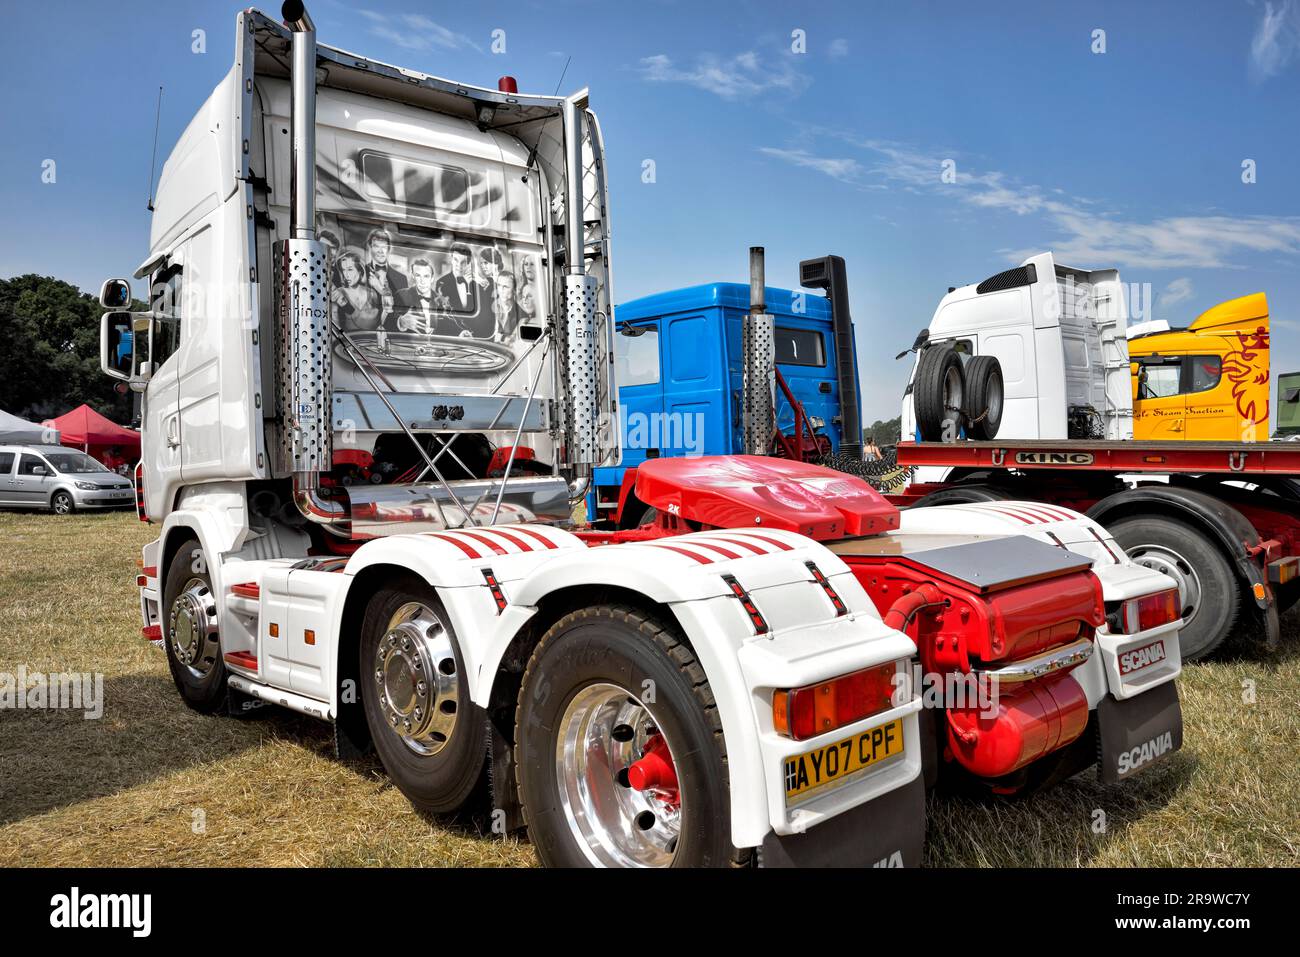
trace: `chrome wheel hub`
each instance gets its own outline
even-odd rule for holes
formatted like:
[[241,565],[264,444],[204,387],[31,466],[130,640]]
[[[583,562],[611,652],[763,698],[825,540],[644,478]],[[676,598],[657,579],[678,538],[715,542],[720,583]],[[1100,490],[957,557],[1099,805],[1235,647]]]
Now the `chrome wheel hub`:
[[663,867],[672,864],[680,834],[682,809],[672,748],[649,710],[627,690],[608,682],[582,688],[568,705],[558,725],[556,773],[564,813],[581,849],[594,865],[618,867]]
[[210,672],[220,655],[215,600],[208,583],[198,578],[191,578],[173,601],[169,613],[169,631],[172,651],[177,661],[196,678],[203,678]]
[[1202,589],[1199,577],[1190,563],[1176,552],[1164,546],[1150,545],[1139,545],[1129,550],[1127,554],[1137,564],[1163,573],[1177,582],[1184,623],[1190,623],[1197,613],[1202,597]]
[[406,746],[418,754],[430,756],[443,748],[453,733],[457,717],[459,679],[452,641],[441,618],[423,603],[413,602],[402,606],[392,617],[376,651],[372,676],[378,688],[378,700],[384,719]]

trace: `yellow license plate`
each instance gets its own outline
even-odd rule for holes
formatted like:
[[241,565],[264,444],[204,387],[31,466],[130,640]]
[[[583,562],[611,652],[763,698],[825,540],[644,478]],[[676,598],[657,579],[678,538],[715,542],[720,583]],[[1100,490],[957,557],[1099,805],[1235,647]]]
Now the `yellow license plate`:
[[785,790],[787,803],[794,803],[815,791],[842,780],[866,768],[903,753],[904,746],[902,718],[885,724],[800,755],[793,756],[785,760]]

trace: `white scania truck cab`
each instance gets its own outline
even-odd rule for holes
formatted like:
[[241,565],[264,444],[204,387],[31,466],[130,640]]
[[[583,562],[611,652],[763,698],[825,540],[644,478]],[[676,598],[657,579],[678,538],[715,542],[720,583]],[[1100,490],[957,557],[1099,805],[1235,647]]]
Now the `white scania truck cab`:
[[[615,459],[610,236],[603,142],[585,90],[568,97],[521,95],[508,77],[494,90],[444,80],[321,45],[302,3],[285,2],[280,23],[252,9],[238,14],[234,64],[181,136],[161,173],[148,254],[135,275],[148,283],[149,310],[132,314],[127,280],[104,283],[103,369],[143,395],[142,517],[158,526],[139,577],[143,634],[163,647],[178,691],[194,709],[239,713],[258,700],[331,721],[342,756],[374,748],[394,782],[422,811],[450,812],[487,797],[512,829],[526,825],[543,864],[622,866],[919,862],[925,824],[916,694],[905,691],[827,718],[811,737],[793,738],[778,712],[787,695],[848,676],[907,670],[914,645],[882,619],[845,564],[821,544],[789,531],[738,529],[738,553],[703,540],[695,551],[647,542],[607,540],[573,525],[593,467]],[[769,609],[761,631],[747,606]]]

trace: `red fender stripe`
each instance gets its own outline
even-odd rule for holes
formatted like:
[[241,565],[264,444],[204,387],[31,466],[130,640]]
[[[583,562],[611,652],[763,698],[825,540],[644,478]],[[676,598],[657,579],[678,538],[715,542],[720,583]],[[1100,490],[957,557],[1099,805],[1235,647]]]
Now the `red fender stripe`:
[[734,531],[730,533],[734,535],[737,534],[747,538],[754,538],[775,546],[781,550],[786,551],[793,550],[793,547],[781,541],[762,534],[746,530],[744,531]]
[[498,527],[488,527],[481,530],[485,533],[492,533],[498,535],[524,552],[529,552],[533,550],[532,546],[522,539],[518,538]]
[[[712,536],[729,544],[745,548],[754,554],[763,555],[770,554],[769,551],[751,542],[735,537]],[[698,539],[693,539],[693,541],[698,541]]]
[[661,543],[653,542],[651,543],[646,543],[649,547],[666,549],[680,554],[690,558],[701,564],[709,564],[713,563],[713,559],[699,554],[678,546]]
[[709,549],[719,553],[729,559],[738,559],[741,557],[738,553],[715,544],[696,538],[691,538],[689,544],[693,547],[697,547]]
[[520,534],[525,535],[538,541],[544,545],[547,549],[556,549],[557,545],[547,537],[533,529],[524,527],[519,527],[512,530]]
[[447,534],[464,535],[486,546],[498,555],[503,555],[508,554],[505,548],[498,544],[489,537],[476,532],[472,532],[464,529],[459,529],[452,533]]
[[987,505],[970,503],[963,503],[960,507],[979,512],[992,513],[1000,517],[1008,517],[1017,519],[1023,524],[1033,524],[1037,521],[1031,518],[1027,518],[1023,515],[1013,511],[1007,511]]
[[456,546],[468,557],[472,559],[478,559],[482,557],[477,550],[459,539],[444,533],[428,533],[433,537]]

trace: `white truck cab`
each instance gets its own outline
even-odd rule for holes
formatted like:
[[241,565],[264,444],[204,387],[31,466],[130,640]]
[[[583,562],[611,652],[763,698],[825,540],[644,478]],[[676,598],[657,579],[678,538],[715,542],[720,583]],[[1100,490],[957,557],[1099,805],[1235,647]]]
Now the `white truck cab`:
[[915,377],[924,349],[947,346],[966,356],[995,356],[1001,365],[1004,393],[999,434],[1023,439],[1120,438],[1131,436],[1133,406],[1126,344],[1128,309],[1117,269],[1084,270],[1057,264],[1051,252],[1044,252],[980,282],[953,288],[941,299],[929,324],[916,340],[913,376],[903,397],[901,433],[905,440],[919,437],[914,397]]

